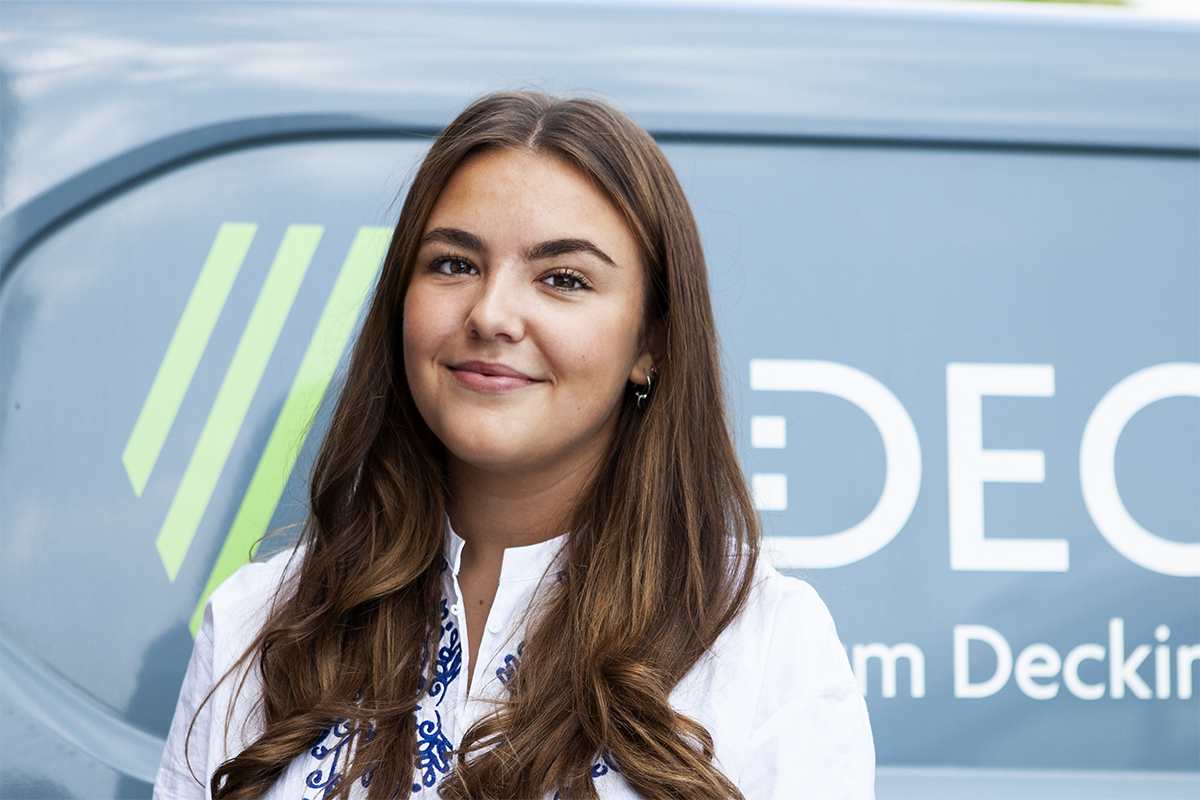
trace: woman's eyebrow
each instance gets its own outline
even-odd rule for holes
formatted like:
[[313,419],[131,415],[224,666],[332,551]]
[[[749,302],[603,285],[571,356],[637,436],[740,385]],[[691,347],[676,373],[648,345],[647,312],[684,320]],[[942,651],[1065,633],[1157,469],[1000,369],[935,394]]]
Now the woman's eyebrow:
[[486,249],[481,239],[473,234],[459,229],[449,228],[437,228],[426,233],[421,239],[421,246],[433,242],[440,242],[465,249],[477,253],[484,253]]
[[573,253],[584,252],[592,254],[611,266],[617,266],[612,258],[593,243],[585,239],[572,239],[568,238],[549,241],[540,243],[529,250],[526,255],[529,260],[545,259]]

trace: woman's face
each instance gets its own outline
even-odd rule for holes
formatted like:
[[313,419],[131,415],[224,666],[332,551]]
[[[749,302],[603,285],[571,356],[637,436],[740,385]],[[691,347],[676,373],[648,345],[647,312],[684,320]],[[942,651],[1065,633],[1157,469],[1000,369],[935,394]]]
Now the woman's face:
[[442,191],[428,219],[405,300],[403,323],[404,355],[407,379],[419,411],[454,459],[479,469],[517,474],[542,473],[556,479],[587,472],[602,458],[611,437],[627,380],[644,384],[652,361],[643,333],[643,267],[636,241],[619,212],[585,176],[558,158],[513,149],[480,154],[465,161]]

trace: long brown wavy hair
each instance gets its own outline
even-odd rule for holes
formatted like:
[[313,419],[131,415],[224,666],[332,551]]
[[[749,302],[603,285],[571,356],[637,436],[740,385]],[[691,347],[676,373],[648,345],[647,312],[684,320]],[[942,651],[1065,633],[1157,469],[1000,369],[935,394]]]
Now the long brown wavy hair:
[[716,339],[700,236],[680,185],[655,141],[626,116],[595,100],[520,92],[488,95],[472,104],[439,135],[417,173],[405,200],[372,302],[313,474],[305,553],[294,592],[281,601],[241,663],[261,672],[263,734],[217,770],[210,785],[214,798],[259,798],[334,720],[349,720],[357,733],[351,762],[335,792],[343,797],[369,771],[371,800],[408,794],[416,762],[415,706],[421,701],[422,654],[440,623],[440,578],[447,493],[442,445],[422,420],[406,383],[401,336],[403,303],[426,221],[443,188],[468,155],[508,148],[557,157],[589,177],[626,219],[645,263],[645,325],[656,324],[663,335],[656,382],[646,409],[638,409],[631,390],[619,407],[616,433],[594,481],[577,503],[560,579],[544,583],[537,608],[527,619],[523,656],[502,704],[465,734],[451,773],[439,785],[443,798],[541,798],[558,791],[574,800],[597,797],[590,767],[602,753],[643,798],[741,798],[741,793],[714,763],[712,736],[703,726],[671,709],[669,693],[745,605],[758,555],[758,522],[730,439]]

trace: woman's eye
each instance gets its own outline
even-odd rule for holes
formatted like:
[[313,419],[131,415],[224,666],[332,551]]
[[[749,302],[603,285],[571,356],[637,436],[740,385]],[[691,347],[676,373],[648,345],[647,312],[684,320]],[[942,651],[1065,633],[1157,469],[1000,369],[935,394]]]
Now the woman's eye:
[[463,259],[455,258],[442,258],[435,261],[431,266],[434,271],[447,275],[464,275],[471,274],[474,269],[473,265],[469,262]]
[[582,276],[572,272],[564,272],[552,273],[544,278],[543,282],[556,289],[572,291],[591,288],[590,286]]

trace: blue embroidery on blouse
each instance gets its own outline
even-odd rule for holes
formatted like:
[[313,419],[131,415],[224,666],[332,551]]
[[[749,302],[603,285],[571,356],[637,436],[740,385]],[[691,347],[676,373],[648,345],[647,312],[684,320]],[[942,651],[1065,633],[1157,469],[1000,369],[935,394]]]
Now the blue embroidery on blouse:
[[[434,676],[427,695],[437,698],[436,705],[440,705],[445,698],[449,684],[459,676],[462,664],[462,650],[459,632],[454,620],[450,616],[447,600],[442,599],[442,642],[449,633],[449,644],[439,647]],[[418,685],[423,689],[423,677]],[[424,672],[424,658],[421,671]]]
[[524,646],[524,642],[522,641],[517,645],[516,654],[506,654],[504,658],[504,665],[496,669],[495,673],[497,677],[503,684],[507,684],[515,674],[519,665]]
[[[332,762],[327,765],[323,764],[306,777],[306,788],[325,790],[314,797],[327,797],[337,788],[343,774],[338,767],[344,750],[352,739],[352,726],[350,720],[343,720],[335,723],[323,732],[310,750],[311,756],[319,761],[323,761],[332,754]],[[359,780],[364,787],[368,787],[372,776],[368,773]],[[370,725],[364,738],[369,742],[374,735],[374,726]],[[326,744],[331,736],[335,741]]]
[[[323,732],[309,752],[314,758],[323,761],[332,755],[332,762],[313,771],[306,777],[306,787],[323,791],[313,796],[312,800],[327,797],[336,790],[343,774],[339,767],[345,749],[352,739],[350,720],[335,723]],[[418,769],[421,774],[421,782],[412,784],[412,793],[421,792],[422,786],[431,787],[437,782],[439,775],[449,771],[452,764],[448,755],[453,749],[453,745],[444,734],[440,714],[435,710],[433,720],[416,721],[418,752]],[[447,695],[449,685],[460,676],[462,662],[461,638],[455,620],[450,616],[448,600],[442,599],[442,623],[434,677],[430,683],[428,695],[437,698],[435,705],[440,705]],[[418,695],[425,690],[426,682],[425,669],[429,661],[430,650],[428,638],[422,654],[418,680]],[[360,780],[362,786],[368,789],[373,778],[373,770],[368,770]],[[375,726],[370,723],[365,735],[365,742],[371,741],[375,734]]]
[[[412,793],[418,793],[423,787],[431,787],[435,785],[440,775],[450,771],[451,761],[448,755],[453,749],[453,745],[444,734],[440,712],[434,710],[434,719],[416,720],[418,758],[417,767],[421,781],[412,783]],[[448,601],[443,597],[441,604],[441,626],[433,678],[429,682],[428,696],[436,699],[435,706],[439,706],[448,694],[449,685],[459,677],[462,665],[462,648],[460,634],[455,620],[450,614]],[[430,648],[427,642],[422,659],[418,684],[418,692],[424,691],[426,685],[425,670],[430,654]],[[423,706],[417,706],[416,712],[420,712]]]
[[593,778],[600,777],[607,774],[610,770],[620,774],[620,770],[607,758],[607,754],[602,753],[598,762],[591,767],[591,774]]
[[453,746],[443,733],[440,712],[434,711],[435,719],[418,722],[417,729],[418,769],[421,773],[421,784],[413,782],[412,793],[420,792],[422,786],[431,787],[437,782],[439,773],[444,774],[450,769],[451,764],[447,754],[453,750]]

